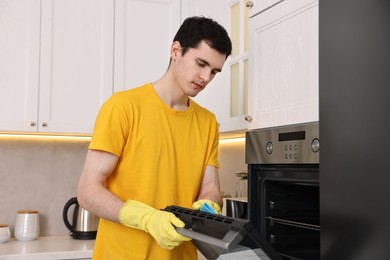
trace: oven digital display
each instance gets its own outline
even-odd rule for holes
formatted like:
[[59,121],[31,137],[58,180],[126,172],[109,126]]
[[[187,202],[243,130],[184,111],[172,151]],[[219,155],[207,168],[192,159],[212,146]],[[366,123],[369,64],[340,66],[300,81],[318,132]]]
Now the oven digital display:
[[305,131],[295,131],[297,132],[293,132],[279,133],[278,136],[278,141],[282,142],[283,141],[288,141],[301,140],[305,140]]

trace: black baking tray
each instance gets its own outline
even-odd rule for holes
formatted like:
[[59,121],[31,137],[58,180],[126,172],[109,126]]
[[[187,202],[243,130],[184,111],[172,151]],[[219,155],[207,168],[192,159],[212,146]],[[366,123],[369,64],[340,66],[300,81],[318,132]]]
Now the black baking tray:
[[253,255],[258,256],[258,259],[265,260],[280,260],[284,259],[279,254],[256,230],[248,220],[228,217],[217,214],[208,213],[173,205],[164,208],[163,210],[174,214],[185,223],[185,228],[175,228],[182,235],[192,238],[192,242],[203,255],[205,257],[212,260],[224,255],[241,254],[249,252]]

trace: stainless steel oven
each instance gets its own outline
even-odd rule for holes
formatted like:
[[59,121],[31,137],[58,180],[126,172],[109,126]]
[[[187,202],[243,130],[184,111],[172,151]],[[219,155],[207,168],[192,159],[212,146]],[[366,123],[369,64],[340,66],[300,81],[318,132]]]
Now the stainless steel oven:
[[319,150],[320,146],[318,121],[303,124],[263,129],[249,130],[246,134],[246,162],[248,166],[248,194],[249,220],[263,237],[286,259],[320,259],[320,253],[319,171]]

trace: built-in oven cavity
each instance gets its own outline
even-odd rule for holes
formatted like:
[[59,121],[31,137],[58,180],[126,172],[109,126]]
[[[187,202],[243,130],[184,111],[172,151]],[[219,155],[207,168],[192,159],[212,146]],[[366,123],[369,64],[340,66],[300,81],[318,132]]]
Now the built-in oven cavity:
[[318,182],[313,183],[305,182],[284,181],[266,180],[263,184],[264,203],[265,209],[265,228],[264,233],[266,238],[273,246],[278,251],[283,255],[295,257],[299,259],[320,259],[320,254],[319,250],[320,240],[319,205],[319,187]]

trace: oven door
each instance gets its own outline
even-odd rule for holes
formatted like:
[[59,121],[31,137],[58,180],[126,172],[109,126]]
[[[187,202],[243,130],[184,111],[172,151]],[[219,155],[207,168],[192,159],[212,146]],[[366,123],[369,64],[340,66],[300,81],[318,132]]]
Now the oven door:
[[177,232],[185,236],[192,238],[192,242],[203,255],[208,259],[216,259],[220,260],[227,259],[248,259],[271,260],[282,260],[282,258],[266,240],[254,229],[252,224],[247,220],[219,215],[171,205],[163,210],[173,213],[185,223],[185,228],[176,228]]
[[249,208],[249,218],[258,232],[282,255],[290,259],[320,259],[320,234],[319,201],[319,164],[277,165],[262,165],[258,164],[249,166],[249,199],[250,203]]

